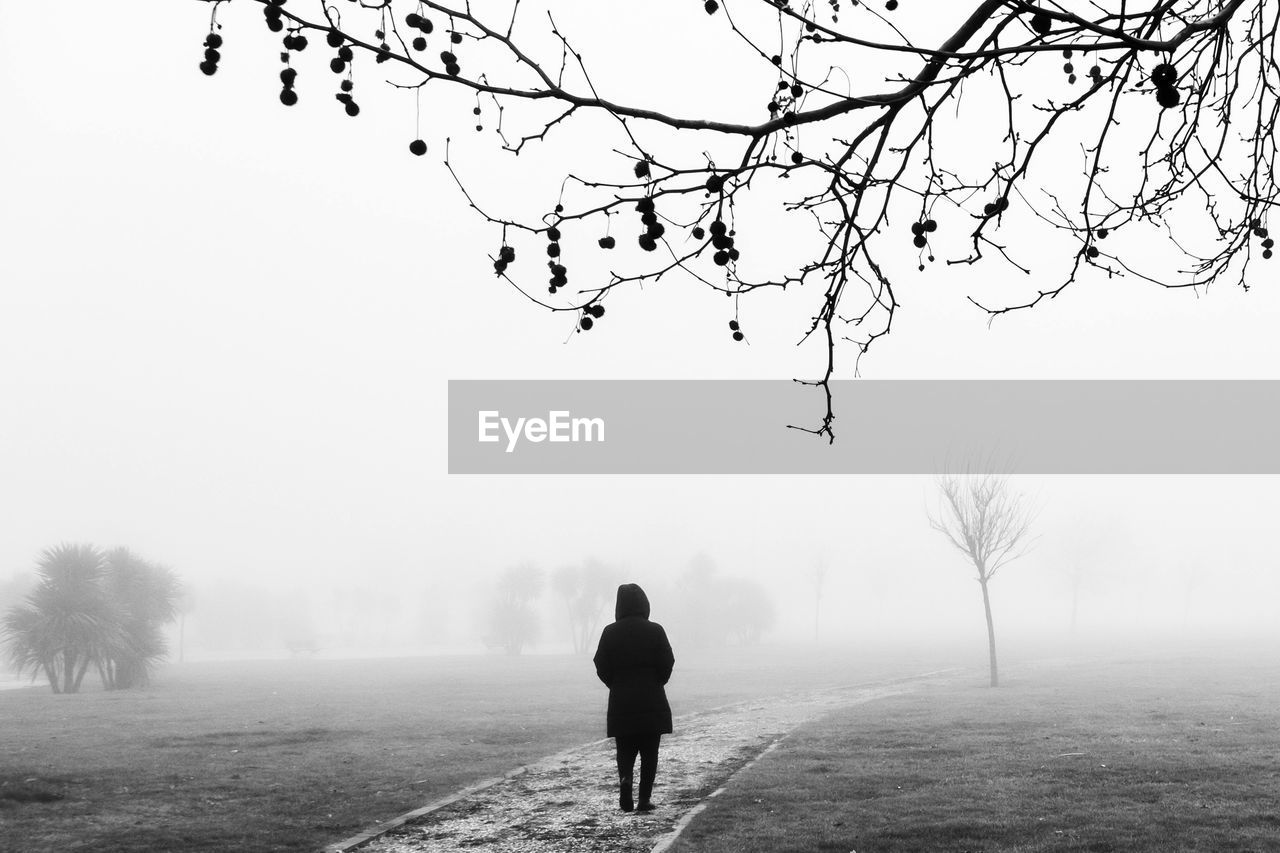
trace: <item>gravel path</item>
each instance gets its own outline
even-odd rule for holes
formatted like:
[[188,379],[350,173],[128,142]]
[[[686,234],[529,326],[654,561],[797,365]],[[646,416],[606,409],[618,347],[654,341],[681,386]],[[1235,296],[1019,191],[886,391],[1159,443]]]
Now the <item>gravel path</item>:
[[683,828],[682,819],[773,743],[805,721],[837,709],[914,689],[922,680],[939,673],[930,673],[912,678],[780,697],[728,706],[677,718],[675,734],[664,736],[653,800],[658,809],[650,813],[623,813],[618,807],[613,742],[610,738],[554,755],[493,781],[481,784],[391,823],[398,824],[362,845],[357,838],[326,848],[334,852],[358,846],[361,853],[452,853],[461,849],[489,853],[648,853]]

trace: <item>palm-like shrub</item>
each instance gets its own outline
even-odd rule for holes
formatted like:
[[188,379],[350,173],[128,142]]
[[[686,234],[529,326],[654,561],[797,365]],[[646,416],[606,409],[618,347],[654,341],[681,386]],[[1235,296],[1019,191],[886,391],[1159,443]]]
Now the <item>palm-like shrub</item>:
[[115,619],[120,629],[114,643],[105,648],[99,666],[104,685],[109,689],[138,687],[147,684],[154,666],[168,653],[161,627],[176,618],[180,586],[177,578],[170,569],[143,560],[125,548],[116,548],[106,554],[105,592]]
[[11,609],[0,627],[10,660],[20,672],[31,671],[33,678],[43,672],[55,693],[76,693],[90,664],[102,659],[109,648],[123,641],[119,622],[104,593],[103,580],[106,568],[104,555],[90,545],[64,545],[44,550],[37,564],[38,585],[25,603]]
[[122,547],[105,554],[92,546],[63,544],[43,552],[37,564],[38,584],[24,603],[10,609],[0,622],[0,636],[10,661],[22,674],[29,671],[34,679],[43,673],[55,693],[77,693],[88,668],[95,665],[107,690],[140,686],[147,682],[152,668],[167,652],[161,628],[175,617],[179,588],[177,579],[169,569],[148,563]]

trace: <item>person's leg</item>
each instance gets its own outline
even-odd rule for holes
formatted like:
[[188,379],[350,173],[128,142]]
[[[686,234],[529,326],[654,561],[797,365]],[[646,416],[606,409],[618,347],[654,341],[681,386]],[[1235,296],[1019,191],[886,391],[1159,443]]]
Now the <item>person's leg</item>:
[[628,812],[633,810],[632,780],[635,761],[641,746],[636,736],[615,736],[616,748],[616,756],[619,778],[619,804],[621,809]]
[[660,743],[661,734],[651,734],[643,737],[639,744],[639,751],[641,764],[638,802],[638,808],[647,812],[653,808],[651,797],[656,776],[656,772]]

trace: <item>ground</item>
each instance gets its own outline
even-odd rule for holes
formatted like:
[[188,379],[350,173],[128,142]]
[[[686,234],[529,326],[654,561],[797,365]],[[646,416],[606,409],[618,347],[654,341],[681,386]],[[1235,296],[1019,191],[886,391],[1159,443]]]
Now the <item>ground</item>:
[[1280,719],[1280,650],[1256,647],[1093,661],[1011,662],[1000,689],[987,689],[981,668],[914,681],[885,681],[922,662],[897,660],[894,674],[849,664],[849,656],[767,652],[763,658],[687,658],[684,685],[673,684],[678,732],[665,740],[654,815],[625,815],[617,809],[609,742],[600,740],[601,688],[580,676],[584,660],[565,657],[286,663],[172,674],[152,692],[58,697],[38,691],[1,692],[0,848],[23,850],[314,850],[523,764],[526,770],[416,818],[373,842],[371,851],[639,851],[670,844],[673,853],[751,853],[755,851],[1074,851],[1142,853],[1171,850],[1268,851],[1280,850],[1280,773],[1274,747]]

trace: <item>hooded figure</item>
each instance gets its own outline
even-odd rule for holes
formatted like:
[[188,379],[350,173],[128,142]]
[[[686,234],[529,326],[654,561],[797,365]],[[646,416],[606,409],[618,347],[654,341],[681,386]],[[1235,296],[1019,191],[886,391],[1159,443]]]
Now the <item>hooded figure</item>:
[[664,688],[672,673],[674,656],[664,630],[660,624],[649,621],[650,604],[643,590],[637,584],[622,584],[618,589],[614,623],[604,628],[594,660],[598,676],[609,689],[606,735],[616,739],[618,769],[620,782],[620,806],[625,811],[632,811],[632,777],[636,756],[641,758],[641,774],[639,790],[639,810],[652,810],[651,796],[661,735],[672,732],[672,716]]

